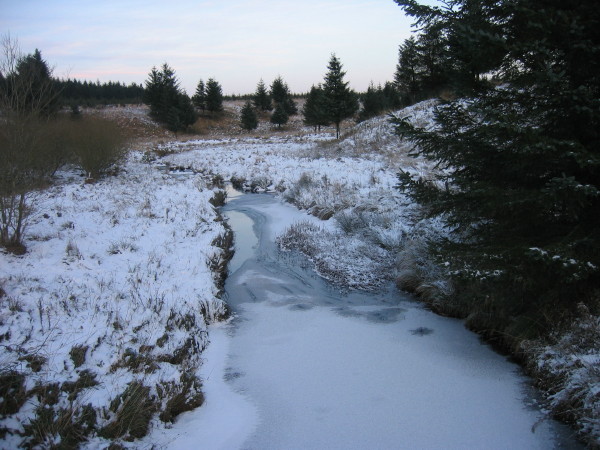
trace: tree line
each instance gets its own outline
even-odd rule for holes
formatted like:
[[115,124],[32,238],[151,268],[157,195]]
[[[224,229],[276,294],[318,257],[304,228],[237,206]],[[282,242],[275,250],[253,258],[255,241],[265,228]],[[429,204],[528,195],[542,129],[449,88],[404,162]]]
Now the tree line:
[[[359,121],[373,117],[402,105],[401,98],[394,83],[388,82],[383,86],[371,84],[365,94],[358,94],[348,87],[349,83],[343,79],[346,74],[340,61],[336,56],[332,54],[323,82],[312,86],[310,92],[305,95],[306,101],[301,112],[294,98],[299,96],[293,94],[281,76],[276,77],[268,87],[262,79],[257,83],[256,91],[252,94],[238,97],[246,100],[240,115],[240,125],[243,129],[252,130],[257,128],[261,116],[269,115],[269,122],[279,127],[286,124],[291,116],[302,113],[304,124],[319,129],[323,126],[335,126],[338,138],[340,133],[340,125],[342,121],[356,115]],[[185,130],[192,125],[200,114],[207,113],[214,117],[223,111],[223,102],[224,98],[221,85],[212,77],[205,83],[203,79],[199,80],[194,94],[190,99],[181,87],[173,69],[165,62],[160,70],[153,66],[145,85],[143,100],[151,109],[150,115],[173,131]]]
[[[359,108],[359,96],[348,87],[349,83],[344,80],[345,74],[340,60],[333,54],[329,62],[323,83],[312,87],[306,98],[302,111],[304,124],[318,129],[322,126],[335,125],[337,138],[340,133],[340,125],[342,121],[354,115]],[[247,101],[242,109],[241,120],[241,125],[244,129],[251,130],[258,126],[257,112],[262,113],[273,111],[270,117],[270,122],[280,127],[286,123],[291,115],[299,114],[298,108],[286,84],[280,76],[273,81],[269,91],[261,78],[252,99]]]
[[61,102],[65,105],[92,106],[100,104],[137,104],[142,103],[144,89],[141,84],[132,83],[128,85],[124,83],[110,81],[106,83],[82,81],[70,78],[66,80],[55,80],[56,90],[60,92]]

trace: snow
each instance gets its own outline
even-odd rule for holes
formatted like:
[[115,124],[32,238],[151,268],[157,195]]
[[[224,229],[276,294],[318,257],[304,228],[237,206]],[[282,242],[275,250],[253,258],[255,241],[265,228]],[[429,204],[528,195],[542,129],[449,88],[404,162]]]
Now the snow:
[[[197,188],[202,185],[200,178],[180,180],[161,173],[140,160],[141,154],[133,154],[126,167],[127,173],[92,184],[84,184],[81,178],[71,178],[37,195],[34,200],[35,211],[28,229],[27,253],[23,256],[4,254],[0,257],[0,283],[6,294],[0,301],[0,332],[6,340],[0,349],[3,370],[16,370],[27,375],[27,388],[32,389],[37,384],[76,382],[86,369],[95,375],[98,385],[85,390],[77,401],[102,410],[133,381],[139,379],[153,389],[163,383],[179,383],[180,372],[201,365],[200,352],[208,343],[206,323],[214,321],[225,312],[225,303],[216,297],[217,292],[208,263],[217,251],[210,243],[225,230],[208,201],[214,193],[210,190]],[[13,417],[11,425],[19,430],[29,419],[40,401],[34,397]],[[182,367],[168,360],[178,352],[192,347],[198,350],[184,355]],[[40,358],[43,364],[39,370],[24,361],[25,356]],[[84,361],[76,365],[73,351],[83,347]],[[60,395],[59,407],[70,407],[65,393]],[[127,367],[136,357],[138,362],[137,368]]]
[[184,450],[201,447],[208,449],[227,449],[242,448],[243,443],[256,427],[258,419],[258,414],[256,408],[245,396],[234,391],[230,385],[225,381],[226,365],[231,343],[227,324],[214,324],[209,327],[210,337],[210,344],[203,354],[204,364],[199,376],[204,380],[203,387],[206,398],[205,404],[200,408],[191,412],[183,413],[171,428],[158,430],[140,442],[141,445],[160,446],[175,450],[179,449]]
[[[83,390],[79,401],[104,409],[133,380],[141,380],[155,392],[159,384],[177,380],[186,369],[203,379],[204,405],[166,424],[154,417],[148,437],[124,446],[216,449],[269,448],[550,448],[554,441],[555,424],[529,403],[523,392],[527,383],[516,367],[483,345],[458,322],[436,316],[395,292],[367,299],[348,292],[341,303],[311,269],[288,267],[279,259],[261,267],[247,258],[270,259],[278,236],[284,235],[291,224],[304,221],[319,226],[333,246],[327,263],[348,269],[347,279],[360,279],[370,266],[346,251],[366,244],[387,245],[378,274],[395,265],[394,254],[401,247],[418,253],[418,236],[443,232],[440,222],[417,223],[415,208],[395,188],[399,168],[424,176],[432,169],[424,160],[406,158],[406,147],[396,139],[386,118],[376,118],[361,124],[338,143],[326,135],[283,136],[170,142],[159,146],[166,156],[152,165],[148,156],[134,151],[119,175],[88,185],[74,171],[64,171],[58,184],[32,197],[34,212],[27,233],[27,255],[0,254],[0,286],[7,294],[0,298],[0,336],[10,335],[0,348],[2,365],[26,373],[28,390],[38,383],[76,381],[84,369],[95,372],[99,385]],[[219,252],[212,242],[226,231],[209,201],[214,194],[211,177],[244,178],[248,189],[282,191],[278,197],[245,206],[230,195],[230,220],[245,224],[247,234],[239,234],[228,283],[229,301],[236,311],[232,321],[218,323],[225,310],[209,266]],[[40,402],[32,396],[18,413],[0,420],[0,425],[21,431]],[[157,367],[150,372],[130,370],[122,364],[129,348],[151,357]],[[182,347],[190,337],[197,349],[182,366],[159,359]],[[340,214],[365,219],[373,233],[341,230]],[[421,127],[431,123],[432,104],[420,104],[407,111]],[[20,358],[23,354],[44,356],[43,370],[35,372]],[[76,368],[70,351],[77,346],[88,346],[84,363]],[[107,442],[96,436],[83,447],[105,449]],[[282,274],[302,286],[290,295],[288,283],[281,283]],[[0,446],[16,447],[19,439],[8,434]],[[336,214],[328,221],[316,219],[329,209]],[[172,326],[192,316],[193,327]],[[112,413],[98,419],[103,426],[114,417]],[[176,174],[166,170],[173,166],[185,168]],[[296,261],[292,252],[278,257]],[[69,406],[65,394],[57,406]],[[161,348],[157,343],[165,334],[168,338]]]
[[[375,295],[343,294],[332,290],[306,271],[298,270],[293,259],[289,266],[277,256],[271,239],[289,223],[307,219],[306,215],[265,196],[237,200],[226,209],[243,210],[267,229],[254,257],[242,265],[230,277],[227,290],[236,314],[230,325],[232,335],[227,368],[223,374],[233,388],[256,406],[259,419],[255,429],[241,448],[397,448],[400,443],[409,448],[551,448],[556,442],[557,425],[549,421],[525,394],[526,380],[515,366],[483,344],[458,321],[437,316],[397,292],[389,291]],[[233,221],[234,230],[248,225]]]

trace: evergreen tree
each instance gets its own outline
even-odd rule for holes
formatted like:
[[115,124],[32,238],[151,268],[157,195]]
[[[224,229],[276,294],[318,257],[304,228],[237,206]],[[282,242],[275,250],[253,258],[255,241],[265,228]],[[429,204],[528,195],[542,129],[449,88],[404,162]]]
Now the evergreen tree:
[[372,81],[366,92],[362,97],[362,107],[359,113],[358,118],[359,121],[363,121],[381,114],[381,112],[387,108],[387,102],[381,85],[375,87]]
[[217,81],[212,78],[209,78],[206,85],[206,108],[209,112],[213,113],[217,113],[223,111],[223,97],[221,85]]
[[415,42],[405,42],[406,46],[401,48],[400,68],[406,73],[400,74],[406,87],[412,87],[410,69],[415,61],[414,46],[416,42],[419,92],[420,97],[437,95],[441,90],[448,87],[461,94],[468,94],[485,87],[488,83],[486,76],[498,68],[505,55],[504,35],[506,3],[493,0],[455,0],[438,7],[418,4],[415,0],[394,0],[404,8],[407,14],[416,17],[420,33]]
[[263,80],[261,79],[257,85],[256,91],[253,97],[253,102],[255,107],[260,111],[271,111],[273,108],[270,96],[267,90]]
[[[143,100],[145,104],[149,105],[150,109],[150,115],[157,119],[161,115],[159,110],[162,87],[162,75],[156,67],[152,67],[151,71],[145,85]],[[87,91],[87,82],[85,82],[84,87]]]
[[423,70],[421,56],[416,38],[412,36],[403,42],[399,49],[399,61],[397,65],[394,80],[397,88],[405,104],[412,104],[419,99],[422,88],[422,84]]
[[304,104],[303,111],[304,123],[310,126],[314,126],[316,132],[322,126],[327,126],[331,123],[327,114],[327,113],[323,91],[320,84],[315,87],[313,84]]
[[206,109],[206,92],[205,85],[202,79],[200,79],[197,86],[195,93],[192,99],[193,104],[198,108],[203,111]]
[[289,119],[289,117],[283,105],[279,103],[276,106],[274,111],[270,118],[271,123],[275,124],[280,128],[282,124],[283,125],[287,123]]
[[173,69],[169,67],[167,63],[164,63],[160,72],[154,67],[153,67],[146,82],[146,88],[144,94],[144,102],[150,106],[150,114],[154,119],[167,125],[172,131],[176,131],[187,128],[195,122],[195,114],[189,98],[180,87]]
[[181,91],[179,96],[178,96],[176,108],[178,112],[178,120],[180,124],[180,128],[172,131],[184,130],[195,123],[197,118],[195,110],[191,100],[188,95]]
[[283,103],[283,107],[288,115],[290,116],[298,114],[298,108],[296,103],[293,99],[290,93],[286,98]]
[[402,101],[398,90],[396,87],[395,83],[389,81],[384,84],[383,91],[383,96],[385,100],[385,109],[389,110],[398,108],[402,106]]
[[15,79],[10,82],[9,86],[27,86],[26,93],[24,89],[23,95],[15,96],[23,103],[17,108],[23,112],[27,111],[44,116],[49,116],[55,114],[60,107],[59,94],[54,81],[51,76],[51,72],[45,60],[43,59],[40,51],[37,48],[33,53],[21,58],[18,62],[15,73],[11,75]]
[[[499,1],[487,18],[489,25],[475,21],[465,24],[464,35],[475,36],[485,35],[491,27],[503,26],[490,44],[492,54],[503,46],[505,54],[500,67],[497,54],[492,58],[483,50],[471,53],[469,67],[499,70],[504,84],[500,89],[480,84],[475,95],[441,105],[437,110],[435,130],[426,130],[411,126],[405,119],[395,119],[398,132],[417,143],[415,153],[435,161],[441,170],[434,180],[415,179],[405,172],[400,178],[402,188],[424,206],[429,216],[442,215],[454,232],[450,240],[433,251],[447,266],[458,287],[458,299],[481,317],[493,317],[496,322],[483,325],[507,334],[515,334],[514,323],[528,324],[529,328],[549,325],[543,320],[551,320],[579,302],[591,303],[600,285],[600,127],[600,61],[599,13],[595,0],[582,0],[576,3],[550,3],[543,0]],[[455,2],[458,6],[471,4],[466,1]],[[453,22],[445,25],[450,35]],[[472,75],[483,69],[473,69]]]
[[282,104],[285,100],[289,94],[287,86],[280,75],[272,83],[270,89],[271,96],[275,104]]
[[336,56],[333,53],[328,65],[328,70],[324,80],[323,89],[327,114],[330,121],[336,125],[336,138],[339,138],[340,130],[340,124],[343,120],[352,116],[358,110],[358,102],[356,94],[348,87],[348,83],[344,81],[345,72],[342,69],[342,65]]
[[252,104],[250,101],[247,101],[241,111],[241,127],[246,130],[255,130],[258,126],[258,119]]
[[271,96],[276,106],[277,105],[281,105],[285,111],[288,116],[297,114],[298,110],[296,104],[292,98],[291,94],[287,85],[283,80],[281,76],[278,76],[271,85]]

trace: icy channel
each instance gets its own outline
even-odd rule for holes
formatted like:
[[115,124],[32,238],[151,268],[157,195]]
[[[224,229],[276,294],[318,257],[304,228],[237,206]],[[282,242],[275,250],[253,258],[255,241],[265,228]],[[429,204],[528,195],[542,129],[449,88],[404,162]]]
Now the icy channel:
[[536,402],[527,378],[521,374],[520,368],[486,346],[459,321],[435,315],[410,298],[392,289],[369,295],[339,293],[314,274],[300,258],[278,252],[273,239],[290,224],[299,220],[314,220],[270,195],[242,195],[230,201],[224,210],[236,235],[238,252],[226,285],[228,300],[236,315],[228,325],[211,330],[211,345],[203,368],[207,403],[197,411],[185,414],[173,427],[180,437],[170,442],[169,448],[284,449],[529,449],[578,448],[567,428],[546,417]]

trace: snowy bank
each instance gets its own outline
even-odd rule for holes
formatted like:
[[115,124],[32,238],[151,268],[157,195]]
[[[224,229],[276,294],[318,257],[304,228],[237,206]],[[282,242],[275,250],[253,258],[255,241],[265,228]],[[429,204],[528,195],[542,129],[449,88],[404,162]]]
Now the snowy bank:
[[34,207],[26,243],[28,251],[23,257],[0,253],[0,348],[2,401],[0,407],[3,447],[74,445],[97,432],[98,438],[131,440],[143,436],[151,425],[161,427],[170,422],[181,412],[203,404],[202,383],[196,373],[202,363],[201,352],[208,344],[207,325],[227,315],[226,304],[217,297],[219,293],[211,267],[222,257],[222,251],[213,244],[227,233],[219,216],[209,201],[215,194],[199,176],[172,177],[141,161],[141,154],[133,154],[120,175],[85,185],[82,179],[65,172],[65,180],[31,197]]

